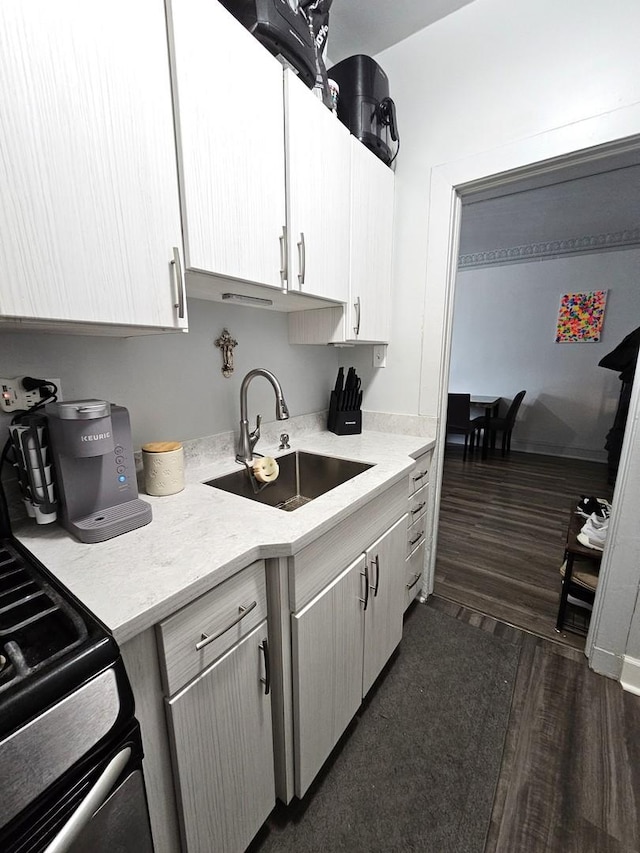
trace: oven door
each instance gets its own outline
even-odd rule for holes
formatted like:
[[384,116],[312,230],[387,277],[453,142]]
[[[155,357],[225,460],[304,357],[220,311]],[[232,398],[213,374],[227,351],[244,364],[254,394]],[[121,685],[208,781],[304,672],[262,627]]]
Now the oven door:
[[0,832],[0,849],[5,853],[118,853],[153,853],[147,806],[142,773],[142,748],[138,722],[134,720],[120,736],[100,745],[34,802]]
[[[135,769],[124,777],[96,810],[90,804],[81,819],[77,811],[71,820],[79,825],[73,828],[70,821],[47,849],[47,853],[84,853],[88,851],[96,853],[149,853],[153,851],[143,779],[141,769]],[[67,845],[67,836],[71,836],[72,828],[75,839]]]

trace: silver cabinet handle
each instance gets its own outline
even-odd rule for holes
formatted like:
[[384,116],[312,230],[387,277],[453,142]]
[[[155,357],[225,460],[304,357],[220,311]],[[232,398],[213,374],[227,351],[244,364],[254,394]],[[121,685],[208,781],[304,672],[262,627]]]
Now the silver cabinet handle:
[[180,255],[178,247],[173,247],[173,259],[171,262],[175,272],[178,300],[174,305],[178,312],[178,319],[185,319],[185,308],[186,296],[184,276],[182,270]]
[[103,804],[114,785],[127,765],[131,755],[131,747],[126,747],[112,759],[76,810],[51,843],[45,848],[44,853],[66,853],[85,827],[91,820],[98,808]]
[[280,243],[280,259],[281,261],[280,276],[282,288],[285,293],[288,289],[288,252],[287,229],[286,225],[283,225],[282,230],[282,234],[279,239]]
[[422,537],[423,539],[424,533],[424,531],[422,531],[416,535],[413,539],[409,541],[409,546],[412,547],[419,542]]
[[246,607],[242,605],[239,606],[239,615],[236,617],[227,625],[214,634],[210,635],[202,633],[200,641],[196,643],[195,647],[197,651],[199,651],[206,646],[220,637],[237,624],[251,612],[257,605],[257,601],[253,601],[250,605]]
[[266,696],[270,693],[271,679],[270,656],[269,652],[268,639],[265,637],[258,647],[263,652],[265,667],[265,676],[260,678],[261,683],[264,684],[264,692]]
[[372,566],[374,563],[376,567],[376,576],[375,585],[369,587],[373,591],[374,599],[378,595],[380,575],[379,555],[377,555],[371,559]]
[[299,260],[299,268],[298,279],[301,287],[305,282],[306,264],[306,250],[304,233],[300,232],[300,241],[297,243]]
[[355,301],[354,306],[356,313],[356,324],[354,327],[354,333],[357,338],[359,334],[361,322],[361,303],[359,295]]
[[360,573],[361,577],[364,577],[365,581],[365,595],[364,599],[359,597],[359,601],[364,605],[362,610],[366,611],[368,606],[369,600],[369,588],[370,590],[369,579],[368,566],[366,561],[364,567],[364,572]]
[[422,572],[418,573],[420,574],[415,575],[414,580],[410,583],[407,584],[407,589],[410,590],[415,586],[421,577],[422,576]]
[[415,475],[412,478],[414,482],[415,482],[422,479],[427,475],[428,471],[422,471],[424,472],[419,472]]
[[415,508],[410,511],[412,515],[413,515],[420,512],[426,505],[426,501],[424,501],[421,503]]

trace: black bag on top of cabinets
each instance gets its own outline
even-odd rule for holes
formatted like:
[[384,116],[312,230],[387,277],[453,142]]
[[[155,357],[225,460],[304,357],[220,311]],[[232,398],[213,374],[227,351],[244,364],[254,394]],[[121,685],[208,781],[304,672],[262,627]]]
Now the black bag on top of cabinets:
[[[338,101],[338,118],[344,123],[351,133],[388,165],[391,165],[399,150],[399,139],[394,101],[389,97],[389,82],[386,74],[374,59],[365,55],[354,55],[334,65],[328,72],[329,78],[336,81],[340,89]],[[398,146],[392,146],[393,141]]]
[[326,48],[329,26],[329,11],[333,0],[298,0],[300,8],[307,19],[314,40],[316,75],[314,90],[321,98],[326,107],[332,110],[332,101],[329,87],[328,78],[325,62],[326,54]]
[[306,15],[300,6],[299,0],[221,0],[222,5],[226,8],[275,56],[280,56],[297,71],[300,78],[309,88],[313,88],[316,82],[316,51],[313,34]]

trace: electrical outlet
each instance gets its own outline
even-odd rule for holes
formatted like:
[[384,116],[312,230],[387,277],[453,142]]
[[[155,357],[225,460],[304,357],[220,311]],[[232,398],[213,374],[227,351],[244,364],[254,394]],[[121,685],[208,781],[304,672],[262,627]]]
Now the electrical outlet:
[[[21,376],[11,379],[0,378],[0,411],[7,413],[12,413],[20,411],[26,411],[44,399],[40,388],[36,388],[32,390],[28,391],[24,389],[22,381],[25,378]],[[62,399],[61,390],[61,383],[60,379],[51,379],[47,377],[47,381],[54,383],[58,389],[57,395],[58,399]]]
[[387,349],[387,344],[382,344],[380,345],[373,345],[373,366],[382,368],[386,367]]

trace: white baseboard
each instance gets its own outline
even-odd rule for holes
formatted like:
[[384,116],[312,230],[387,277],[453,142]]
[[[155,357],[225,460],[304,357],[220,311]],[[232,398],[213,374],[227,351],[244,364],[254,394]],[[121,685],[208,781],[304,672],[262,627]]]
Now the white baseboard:
[[640,695],[640,660],[625,655],[623,659],[622,669],[620,677],[620,682],[624,690],[636,695]]
[[589,665],[592,670],[599,674],[616,680],[620,679],[622,663],[622,659],[617,655],[612,652],[594,646],[589,655]]

